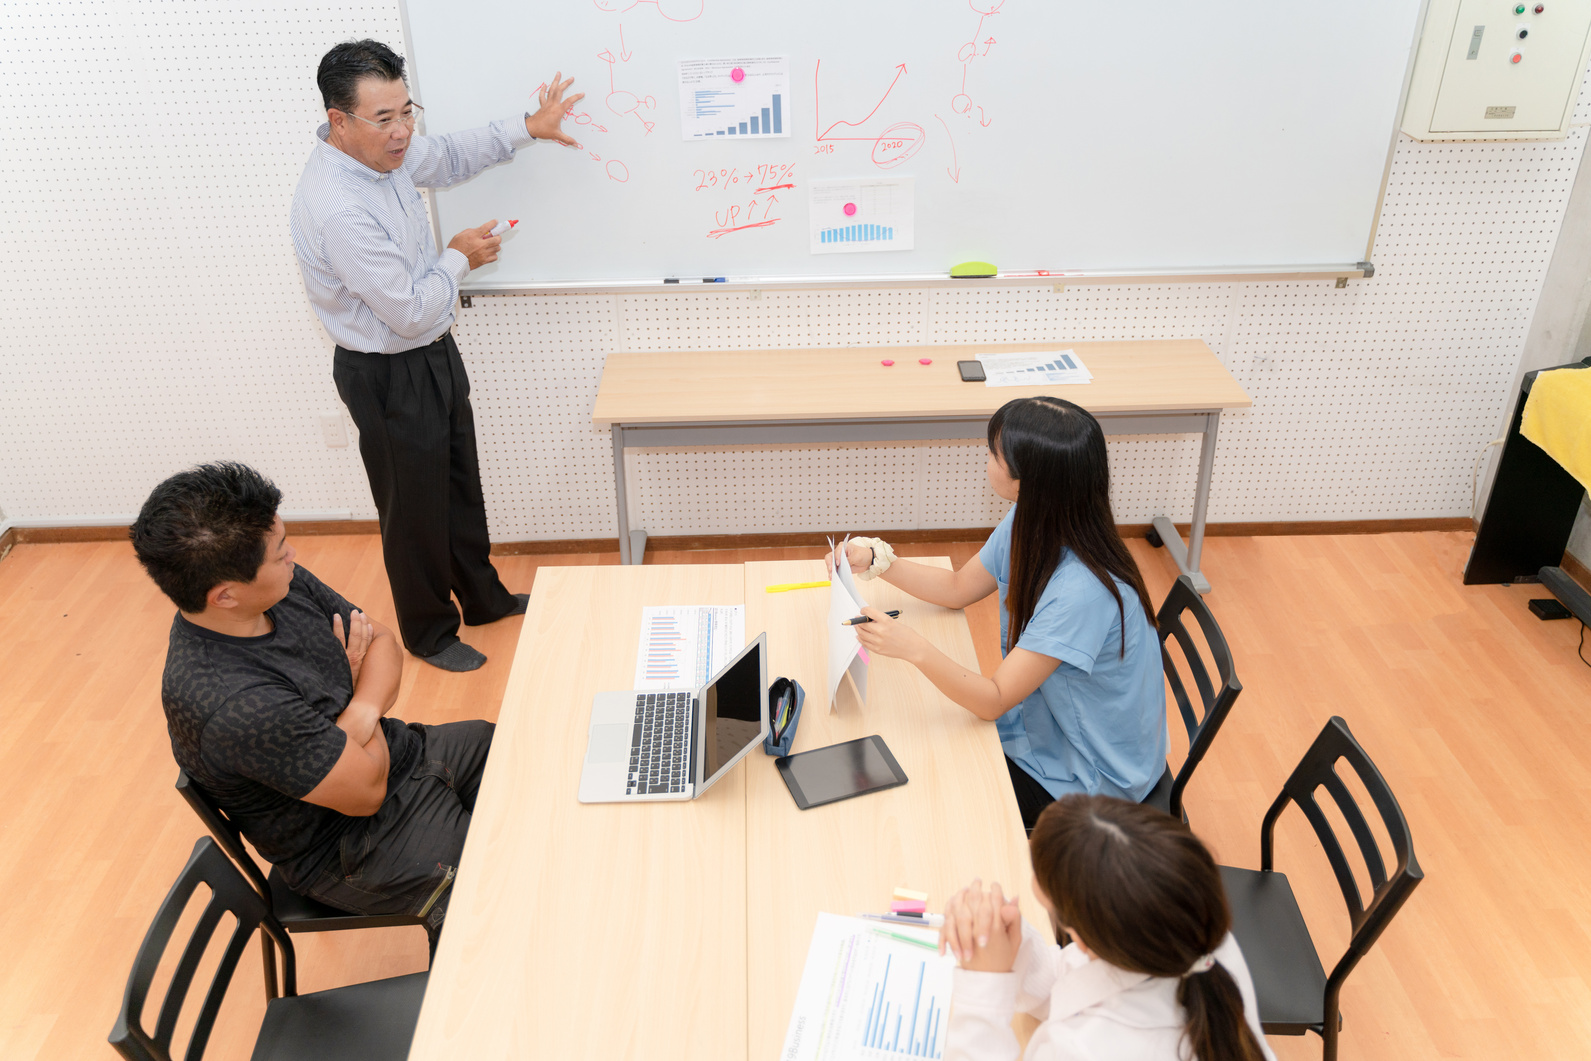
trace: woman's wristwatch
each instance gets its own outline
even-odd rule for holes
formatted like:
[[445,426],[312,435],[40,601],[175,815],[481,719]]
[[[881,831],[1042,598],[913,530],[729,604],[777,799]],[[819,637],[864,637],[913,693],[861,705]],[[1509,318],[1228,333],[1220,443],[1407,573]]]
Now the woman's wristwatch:
[[863,580],[871,580],[884,573],[896,559],[895,552],[889,544],[878,538],[870,537],[852,537],[851,542],[869,547],[872,553],[872,563],[866,571],[858,573],[857,577]]

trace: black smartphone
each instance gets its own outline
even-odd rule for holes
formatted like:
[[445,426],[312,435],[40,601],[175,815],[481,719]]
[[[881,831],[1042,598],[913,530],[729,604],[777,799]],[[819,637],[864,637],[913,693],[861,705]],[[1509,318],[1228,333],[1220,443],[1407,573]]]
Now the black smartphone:
[[985,371],[980,361],[974,360],[957,360],[957,366],[962,380],[966,382],[982,382],[987,380]]

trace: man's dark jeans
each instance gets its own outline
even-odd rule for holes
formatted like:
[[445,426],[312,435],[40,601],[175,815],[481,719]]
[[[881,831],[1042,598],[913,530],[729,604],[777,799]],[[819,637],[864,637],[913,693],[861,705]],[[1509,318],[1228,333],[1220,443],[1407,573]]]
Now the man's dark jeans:
[[493,723],[478,720],[420,727],[426,743],[407,779],[390,783],[387,797],[376,815],[359,819],[342,838],[339,858],[320,872],[304,892],[330,906],[356,913],[403,913],[423,916],[433,949],[443,921],[495,728]]

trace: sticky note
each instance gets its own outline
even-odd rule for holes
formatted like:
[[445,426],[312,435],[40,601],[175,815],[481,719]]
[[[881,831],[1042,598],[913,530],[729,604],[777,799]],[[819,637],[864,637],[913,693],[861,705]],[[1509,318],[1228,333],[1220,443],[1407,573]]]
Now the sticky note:
[[894,913],[920,914],[926,912],[926,903],[922,901],[909,900],[891,902],[890,911]]
[[894,899],[901,900],[914,900],[925,903],[928,898],[928,894],[924,892],[916,891],[902,887],[896,887],[892,894]]

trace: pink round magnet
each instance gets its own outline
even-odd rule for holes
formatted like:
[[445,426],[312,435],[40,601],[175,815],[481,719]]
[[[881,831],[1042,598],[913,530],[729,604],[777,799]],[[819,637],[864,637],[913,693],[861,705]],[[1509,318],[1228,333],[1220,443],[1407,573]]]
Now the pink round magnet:
[[885,359],[881,360],[881,365],[888,367],[893,367],[894,361],[890,359]]
[[857,210],[856,204],[852,203],[846,203],[843,210],[846,216],[853,216],[856,214]]
[[919,364],[926,365],[932,365],[932,359],[928,358],[919,358]]
[[742,82],[745,77],[745,73],[743,69],[738,67],[731,70],[731,80],[737,83]]

